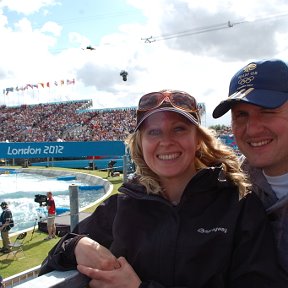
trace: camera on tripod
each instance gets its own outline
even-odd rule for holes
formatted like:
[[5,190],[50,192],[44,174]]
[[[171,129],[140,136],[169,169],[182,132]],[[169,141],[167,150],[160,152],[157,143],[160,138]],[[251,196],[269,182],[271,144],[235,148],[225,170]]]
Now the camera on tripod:
[[48,202],[48,199],[46,195],[37,194],[36,196],[35,194],[35,197],[34,202],[39,203],[40,207],[45,206],[47,206]]

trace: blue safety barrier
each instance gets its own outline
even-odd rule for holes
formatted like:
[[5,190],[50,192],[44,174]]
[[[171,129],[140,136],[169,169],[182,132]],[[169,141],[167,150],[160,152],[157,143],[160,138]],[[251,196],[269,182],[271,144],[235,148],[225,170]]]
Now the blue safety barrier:
[[66,212],[69,212],[71,210],[69,208],[65,207],[56,207],[56,214],[58,215],[62,214]]
[[57,177],[57,180],[61,180],[65,181],[76,180],[76,176],[72,176],[74,175],[70,176],[66,175],[67,176],[61,176]]
[[79,190],[97,190],[104,189],[104,186],[102,185],[92,185],[90,186],[79,186]]

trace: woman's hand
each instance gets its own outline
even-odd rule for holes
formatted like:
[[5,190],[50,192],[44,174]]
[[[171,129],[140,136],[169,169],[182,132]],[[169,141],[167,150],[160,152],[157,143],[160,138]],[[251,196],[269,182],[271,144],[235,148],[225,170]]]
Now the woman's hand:
[[141,281],[131,266],[124,257],[119,257],[118,262],[121,266],[120,268],[116,268],[110,271],[106,271],[98,269],[94,269],[90,267],[79,265],[77,267],[78,271],[92,279],[89,284],[89,287],[94,288],[138,288],[141,283]]
[[83,237],[77,244],[75,248],[75,253],[77,264],[87,266],[93,268],[104,270],[113,270],[121,267],[116,257],[106,248],[95,241],[87,237]]

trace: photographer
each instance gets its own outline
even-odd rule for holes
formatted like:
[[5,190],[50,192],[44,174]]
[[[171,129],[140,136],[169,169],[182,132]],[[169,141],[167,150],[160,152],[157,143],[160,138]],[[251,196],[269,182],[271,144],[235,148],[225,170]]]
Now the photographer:
[[43,240],[51,240],[51,239],[56,237],[56,229],[55,220],[56,212],[55,201],[54,201],[52,192],[48,191],[50,192],[47,192],[47,205],[48,215],[47,222],[47,226],[48,236]]
[[3,244],[3,246],[0,250],[0,252],[5,253],[9,253],[11,250],[10,246],[9,248],[10,240],[9,235],[9,231],[14,225],[13,219],[12,217],[12,213],[8,206],[7,202],[2,202],[0,205],[3,211],[0,217],[0,226],[1,236]]

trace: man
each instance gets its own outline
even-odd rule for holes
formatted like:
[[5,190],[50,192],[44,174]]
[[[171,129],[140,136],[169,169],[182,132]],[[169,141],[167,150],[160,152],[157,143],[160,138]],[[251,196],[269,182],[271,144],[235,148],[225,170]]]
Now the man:
[[0,205],[2,209],[2,212],[0,218],[0,226],[1,236],[3,244],[3,246],[0,250],[0,252],[4,253],[8,253],[11,251],[11,247],[8,245],[11,244],[9,236],[9,231],[14,225],[12,214],[11,210],[8,207],[8,206],[7,202],[2,202]]
[[55,220],[56,212],[55,201],[54,201],[52,192],[48,191],[50,192],[47,192],[47,205],[48,215],[47,222],[47,226],[48,236],[43,240],[51,240],[51,239],[56,237],[56,229]]
[[231,109],[232,115],[232,128],[238,147],[244,156],[243,169],[247,172],[252,183],[252,188],[262,201],[274,231],[280,264],[288,282],[288,100],[288,68],[287,64],[280,60],[276,59],[250,63],[237,72],[231,79],[228,98],[220,103],[213,112],[213,118],[219,118]]

